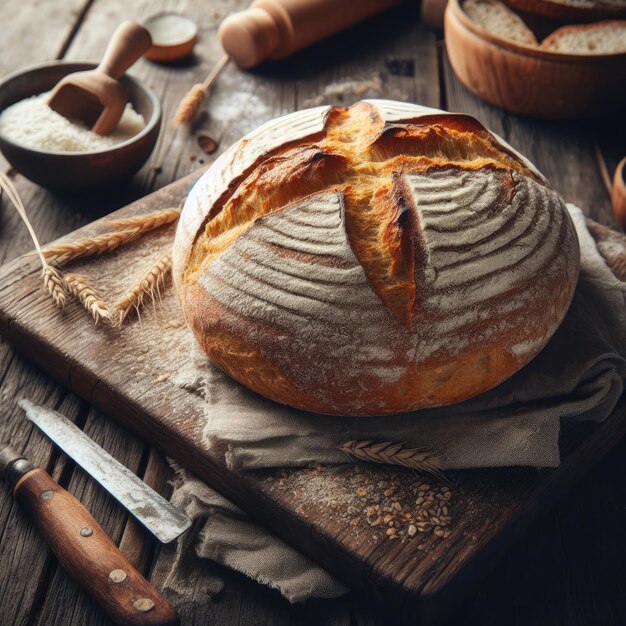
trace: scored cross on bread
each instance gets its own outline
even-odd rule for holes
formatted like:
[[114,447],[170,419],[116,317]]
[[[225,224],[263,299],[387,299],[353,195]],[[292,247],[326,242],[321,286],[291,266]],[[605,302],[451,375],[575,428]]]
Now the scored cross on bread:
[[274,400],[321,413],[359,415],[387,414],[460,401],[490,388],[519,369],[543,347],[560,322],[571,300],[578,271],[577,239],[563,202],[534,167],[472,118],[400,103],[367,100],[348,109],[326,107],[300,112],[266,125],[231,148],[196,185],[183,211],[174,248],[175,276],[185,318],[210,358],[237,381]]

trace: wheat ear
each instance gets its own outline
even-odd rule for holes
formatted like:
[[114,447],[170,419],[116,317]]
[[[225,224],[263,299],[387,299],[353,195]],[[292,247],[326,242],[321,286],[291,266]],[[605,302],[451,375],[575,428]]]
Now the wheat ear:
[[157,228],[175,221],[179,218],[181,211],[180,207],[176,208],[168,208],[158,211],[128,218],[106,220],[105,226],[115,229],[129,229],[137,227],[141,227],[145,230],[149,230]]
[[159,259],[137,283],[113,305],[113,311],[115,316],[114,325],[121,325],[128,316],[134,310],[139,311],[145,300],[149,297],[153,302],[156,296],[160,294],[160,289],[164,284],[167,276],[171,270],[172,262],[172,257],[170,252]]
[[44,250],[43,254],[46,259],[53,259],[60,265],[72,260],[94,255],[98,255],[112,251],[121,245],[128,243],[134,240],[144,232],[141,228],[135,227],[136,228],[107,233],[73,242],[65,243],[50,247]]
[[63,308],[67,302],[70,296],[66,285],[59,271],[48,263],[43,253],[37,236],[28,217],[24,206],[18,192],[13,183],[3,172],[0,172],[0,185],[14,205],[20,216],[27,228],[35,246],[36,252],[40,259],[42,266],[42,275],[45,289],[59,308]]
[[72,242],[64,243],[44,249],[43,256],[47,259],[54,259],[56,263],[60,265],[79,258],[111,252],[120,246],[133,241],[144,233],[160,227],[177,219],[180,213],[178,209],[169,208],[161,211],[123,220],[112,220],[108,225],[121,228],[125,222],[130,227]]
[[377,443],[370,440],[363,441],[352,440],[338,445],[342,452],[352,459],[384,464],[403,466],[442,478],[443,456],[420,449],[407,447],[404,443],[397,443],[387,442]]
[[71,294],[69,287],[60,271],[56,268],[48,264],[47,263],[42,273],[45,289],[59,308],[64,308]]
[[106,304],[96,289],[91,285],[86,277],[78,274],[66,273],[64,278],[72,294],[82,303],[84,307],[92,316],[97,324],[101,318],[106,321],[111,321],[111,314]]
[[228,55],[223,55],[203,82],[195,84],[191,88],[182,99],[176,112],[173,125],[175,126],[191,124],[197,117],[203,102],[213,82],[229,61]]

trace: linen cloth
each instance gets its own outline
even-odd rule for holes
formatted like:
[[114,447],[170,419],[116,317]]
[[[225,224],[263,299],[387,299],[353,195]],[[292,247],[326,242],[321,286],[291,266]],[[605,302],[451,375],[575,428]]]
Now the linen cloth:
[[[549,343],[532,362],[498,387],[457,405],[380,418],[347,418],[315,415],[273,403],[243,388],[209,363],[203,353],[193,354],[195,385],[202,384],[206,408],[205,438],[213,452],[223,454],[230,467],[239,471],[320,463],[345,463],[350,461],[336,446],[351,439],[401,442],[442,455],[444,468],[516,466],[555,467],[559,465],[559,436],[561,428],[585,420],[600,422],[609,416],[623,392],[626,375],[626,284],[612,273],[588,230],[582,212],[573,205],[567,205],[580,241],[581,273],[573,301],[565,319]],[[198,522],[194,546],[196,556],[226,565],[279,590],[289,601],[333,597],[347,592],[345,586],[246,515],[234,505],[188,473],[178,467],[172,501]],[[185,551],[180,545],[175,561],[180,563]]]

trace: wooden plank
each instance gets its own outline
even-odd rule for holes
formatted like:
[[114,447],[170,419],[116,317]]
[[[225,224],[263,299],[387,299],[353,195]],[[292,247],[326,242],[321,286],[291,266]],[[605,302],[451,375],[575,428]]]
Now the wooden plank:
[[[11,566],[0,568],[0,622],[15,624],[31,622],[45,600],[49,582],[58,576],[56,561],[32,526],[23,517],[4,489],[0,506],[0,528],[2,532],[2,562]],[[39,62],[62,57],[94,0],[70,0],[62,4],[47,2],[3,2],[0,7],[0,23],[4,24],[0,62],[0,75]],[[54,196],[17,175],[15,181],[35,228],[43,241],[56,237],[93,218],[87,213],[81,217],[75,210],[85,202],[80,200],[68,206],[66,199]],[[49,442],[34,435],[32,426],[24,421],[22,412],[16,406],[5,418],[0,440],[10,440],[19,450],[23,450],[37,462],[42,462],[65,487],[74,467],[60,459]],[[14,398],[18,389],[23,396],[43,399],[42,393],[62,398],[67,394],[13,353],[12,348],[2,340],[0,344],[0,371],[4,380],[2,393],[5,399]],[[0,259],[4,260],[15,257],[32,247],[32,243],[16,212],[3,198],[4,209],[0,215]],[[79,404],[74,396],[67,396],[69,400],[67,415],[77,417]],[[91,493],[84,493],[84,502],[89,508]],[[6,162],[0,156],[0,165],[6,168]],[[114,207],[124,204],[121,198]]]
[[[26,624],[32,611],[39,605],[54,564],[45,543],[35,528],[24,515],[3,484],[0,494],[0,560],[3,565],[0,569],[0,615],[4,624]],[[8,442],[20,451],[24,451],[34,464],[40,465],[49,471],[56,480],[63,482],[65,468],[58,461],[49,441],[39,439],[34,427],[25,420],[21,409],[7,400],[23,394],[37,402],[43,402],[60,407],[69,418],[75,420],[80,416],[80,405],[75,396],[68,395],[40,373],[35,372],[19,358],[15,358],[9,367],[2,386],[2,395],[4,402],[5,419],[0,424],[0,441]]]
[[543,516],[515,546],[496,569],[477,587],[477,592],[455,611],[450,624],[478,624],[490,626],[513,623],[543,626],[560,626],[564,624],[619,626],[626,622],[626,608],[618,599],[623,598],[626,590],[623,569],[626,547],[621,538],[621,529],[625,522],[626,486],[621,478],[626,470],[626,438],[622,440],[597,467],[584,477],[568,497],[560,501],[549,515]]
[[[165,292],[161,309],[144,311],[141,324],[134,323],[118,331],[94,327],[80,308],[74,306],[59,314],[41,291],[35,262],[23,260],[5,267],[0,278],[0,326],[12,329],[12,341],[40,365],[100,409],[118,419],[154,443],[355,588],[404,612],[432,619],[460,598],[485,570],[537,515],[599,459],[615,442],[626,427],[625,406],[581,441],[564,435],[564,454],[560,469],[543,473],[525,469],[453,472],[454,492],[452,536],[442,542],[431,536],[423,541],[425,549],[418,549],[418,542],[390,542],[381,531],[370,529],[365,520],[342,505],[330,515],[328,502],[304,497],[303,478],[326,481],[325,491],[334,490],[339,502],[348,502],[355,486],[349,470],[324,470],[318,475],[306,470],[238,475],[227,468],[223,456],[207,448],[202,432],[204,422],[203,401],[187,387],[174,381],[191,344],[187,329],[180,322],[180,312],[172,290]],[[146,255],[155,256],[157,247],[167,245],[169,237],[165,229],[105,258],[77,265],[77,270],[96,274],[105,292],[118,285],[121,271],[132,272],[146,263]],[[187,190],[192,180],[183,180],[118,212],[126,216],[170,205]],[[364,468],[360,473],[374,484],[383,479],[392,480],[402,492],[415,479],[413,473],[396,471],[390,479],[388,469]],[[106,224],[96,222],[72,237],[102,232]]]
[[4,0],[0,5],[0,22],[3,26],[2,31],[2,53],[0,57],[0,77],[28,65],[61,58],[65,48],[93,0],[67,0],[62,3],[56,3],[41,1],[32,1]]
[[[245,75],[246,83],[245,95],[257,111],[257,118],[263,120],[258,115],[259,106],[258,101],[252,98],[260,93],[263,97],[263,106],[267,108],[266,96],[264,91],[256,91],[265,85],[271,101],[272,112],[270,116],[289,110],[309,98],[313,98],[323,91],[327,83],[327,77],[332,77],[334,73],[330,66],[334,62],[332,58],[327,58],[326,67],[321,69],[320,74],[324,76],[324,80],[317,80],[313,77],[318,70],[312,71],[310,67],[316,60],[314,56],[309,58],[309,68],[303,68],[295,64],[293,68],[295,77],[301,72],[308,73],[309,77],[297,82],[294,77],[295,89],[284,80],[286,70],[284,65],[280,64],[271,70],[265,69]],[[42,220],[44,236],[44,240],[56,237],[67,229],[68,219],[73,220],[73,225],[86,222],[90,216],[76,217],[72,210],[63,209],[64,200],[60,201],[46,193],[34,190],[35,203],[34,212],[37,220]],[[118,198],[131,198],[140,195],[144,190],[153,188],[167,182],[167,178],[163,173],[159,174],[150,171],[149,166],[138,178],[135,183],[127,190],[116,191],[112,197],[94,202],[96,213],[105,210],[109,207],[118,206],[121,202]],[[243,114],[240,107],[234,107],[232,112],[222,116],[221,120],[212,120],[206,116],[194,131],[210,133],[216,131],[216,136],[222,138],[221,146],[226,148],[229,132],[234,140],[241,134],[240,127],[240,121],[237,116],[243,117],[247,116],[245,104]],[[438,103],[433,96],[433,86],[428,87],[429,72],[424,72],[421,65],[416,73],[415,84],[412,88],[413,92],[403,91],[394,86],[393,97],[400,99],[407,99],[419,101],[433,105]],[[177,143],[190,144],[188,156],[176,156],[176,164],[187,170],[194,167],[198,160],[204,157],[198,148],[184,137],[172,135],[166,148],[162,150],[161,155],[169,157],[170,151],[174,152],[179,147]],[[354,75],[350,69],[350,62],[357,66],[359,57],[366,52],[364,44],[355,54],[358,58],[351,61],[349,47],[342,50],[340,44],[335,46],[335,52],[342,56],[342,61],[347,62],[337,73],[337,79],[339,83],[351,81]],[[217,105],[227,103],[229,94],[238,87],[237,72],[231,67],[232,76],[226,74],[226,81],[219,82],[216,95],[222,93],[221,100],[217,99]],[[418,49],[423,39],[419,36],[410,37],[405,27],[403,38],[403,44],[394,55],[404,59],[405,53],[404,45],[409,45],[412,39]],[[371,54],[369,61],[377,64],[372,66],[380,70],[382,74],[387,70],[382,60],[388,52],[378,55]],[[185,70],[188,74],[188,78],[181,80],[185,87],[189,78],[192,83],[193,77],[204,72],[197,71],[197,66],[191,66]],[[289,623],[288,612],[279,611],[275,614],[276,620],[271,623]],[[122,7],[111,11],[109,21],[115,26],[115,15],[119,15],[118,11],[123,10],[126,15],[129,7]],[[218,7],[217,20],[224,16],[218,12],[226,12],[232,3],[220,3]],[[21,238],[20,247],[22,251],[30,248],[30,241],[25,236]],[[396,81],[397,85],[405,84],[412,79],[400,76],[390,79]],[[358,77],[367,79],[371,73],[364,65]],[[246,595],[244,590],[243,598],[240,594],[233,596],[234,602],[246,602]],[[254,611],[249,612],[244,609],[243,613],[249,621],[254,621]],[[15,234],[15,228],[5,228],[2,232],[7,234],[12,238]],[[170,112],[177,99],[178,95],[174,94],[169,100]],[[328,99],[341,104],[340,94],[334,94]],[[173,178],[180,169],[173,168],[167,171]],[[430,98],[428,102],[416,94],[425,93]],[[365,623],[365,617],[362,621],[353,615],[353,623]],[[105,17],[106,11],[97,11],[98,19]],[[71,53],[80,56],[81,50],[77,46]],[[421,62],[421,51],[417,50],[414,56]],[[354,94],[348,94],[347,100],[357,99]],[[247,123],[254,124],[254,116],[250,116]],[[61,216],[60,221],[55,224],[53,219],[57,216]],[[101,33],[105,40],[108,35],[102,28]],[[177,70],[170,72],[180,77],[181,73]],[[201,15],[206,16],[209,12],[204,8]],[[385,85],[385,95],[391,95],[387,87]],[[101,46],[104,50],[104,40],[96,40],[102,42]],[[73,207],[79,207],[80,203],[74,203]],[[387,34],[392,33],[387,25]],[[423,92],[420,92],[420,78]],[[53,226],[53,230],[49,230],[49,224]],[[383,76],[384,82],[390,80]],[[302,92],[298,97],[299,87]],[[195,161],[191,161],[191,157],[195,157]],[[233,583],[237,584],[237,576]],[[97,54],[91,58],[97,59]],[[30,183],[24,183],[27,188]],[[168,89],[166,96],[171,93]],[[8,249],[15,249],[14,245]],[[208,17],[213,20],[213,15]],[[357,43],[360,37],[356,37]],[[245,126],[245,118],[242,125]],[[302,620],[294,623],[302,623]],[[96,7],[101,6],[99,2]],[[219,106],[218,111],[223,107]],[[368,618],[367,623],[371,623]],[[364,41],[368,42],[367,37]]]
[[[0,569],[0,622],[10,624],[26,624],[43,599],[48,580],[55,565],[42,539],[15,504],[5,488],[0,494],[0,561],[4,564]],[[92,0],[69,0],[61,5],[45,2],[28,2],[9,0],[0,4],[0,24],[4,25],[2,32],[2,53],[0,57],[0,77],[25,66],[59,57]],[[19,450],[27,452],[34,462],[42,464],[58,479],[63,479],[64,464],[59,463],[50,443],[42,441],[33,442],[33,427],[25,423],[21,410],[8,403],[19,392],[32,398],[59,404],[66,398],[63,406],[70,418],[76,419],[79,415],[79,402],[14,354],[13,350],[3,339],[0,343],[0,392],[6,409],[0,427],[0,441],[9,441]],[[0,213],[0,259],[14,258],[30,248],[31,244],[14,211],[8,207]],[[51,237],[77,225],[74,220],[67,220],[63,226],[51,213],[42,211],[32,216],[37,228]],[[0,155],[0,167],[6,168],[5,160]],[[18,179],[19,192],[24,193],[24,188]]]
[[[110,623],[99,607],[88,598],[61,567],[57,567],[51,580],[37,623],[44,625],[69,623],[97,625]],[[67,489],[87,507],[115,543],[119,543],[123,533],[127,515],[123,508],[85,473],[76,466]],[[84,428],[85,433],[134,472],[139,471],[139,464],[145,444],[126,430],[111,424],[110,420],[90,409]],[[45,436],[37,431],[35,438],[45,440]]]
[[[67,46],[94,0],[69,0],[61,4],[42,1],[6,0],[0,4],[0,24],[4,25],[2,32],[2,53],[0,57],[0,77],[28,66],[62,57]],[[17,175],[16,184],[29,210],[31,220],[44,241],[58,237],[64,232],[79,225],[75,214],[70,211],[62,211],[60,202],[51,199],[49,194]],[[14,258],[30,249],[32,244],[16,213],[12,210],[4,210],[0,216],[0,262]],[[6,160],[0,154],[0,168],[9,169]],[[60,207],[55,214],[54,207]]]
[[[119,545],[120,549],[145,577],[149,577],[153,554],[158,548],[156,539],[133,517],[128,516]],[[170,467],[160,453],[154,448],[144,449],[142,459],[146,458],[145,468],[140,465],[136,474],[142,477],[143,481],[164,497],[169,498],[172,491],[168,481],[172,473]]]
[[419,25],[417,7],[407,3],[354,27],[348,31],[302,51],[283,61],[265,65],[255,70],[256,74],[267,79],[288,78],[296,81],[293,107],[299,109],[324,104],[347,106],[363,98],[385,98],[419,103],[427,106],[438,107],[440,102],[436,44],[435,35]]
[[[621,624],[623,620],[614,615],[610,616],[599,607],[611,605],[621,592],[615,589],[616,574],[620,581],[620,567],[590,567],[590,554],[624,553],[623,548],[614,544],[605,533],[581,533],[587,538],[585,556],[581,555],[580,524],[595,525],[601,518],[604,523],[620,523],[614,513],[600,516],[595,510],[606,510],[607,504],[596,488],[585,490],[582,486],[565,500],[549,515],[544,516],[500,566],[478,590],[478,595],[462,606],[456,615],[471,622],[489,625],[518,620],[530,624],[562,624],[564,612],[574,611],[588,616],[579,623]],[[594,155],[595,144],[599,141],[608,162],[616,162],[617,146],[624,146],[624,126],[614,121],[554,123],[525,119],[508,114],[479,100],[457,81],[444,55],[445,87],[449,109],[464,111],[483,120],[534,161],[568,200],[578,203],[588,215],[604,223],[614,224],[605,189]],[[582,492],[586,505],[578,508],[575,525],[565,539],[561,523],[565,510],[569,510]],[[593,471],[597,483],[604,481],[612,482],[613,471],[609,469],[620,457],[619,452],[612,452],[603,463],[604,470]],[[573,577],[580,579],[577,593],[572,593]],[[613,549],[605,547],[605,539],[613,545]]]

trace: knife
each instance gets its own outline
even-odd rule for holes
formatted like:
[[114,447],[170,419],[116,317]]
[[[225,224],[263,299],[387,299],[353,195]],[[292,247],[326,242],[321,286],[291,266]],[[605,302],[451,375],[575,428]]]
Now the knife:
[[191,526],[190,518],[157,493],[138,477],[99,446],[80,429],[63,415],[45,407],[36,405],[28,400],[22,399],[18,403],[29,419],[119,502],[162,543],[170,543]]
[[85,507],[75,498],[56,483],[44,469],[35,467],[28,459],[9,446],[0,446],[0,472],[11,485],[14,498],[35,523],[59,561],[69,574],[104,610],[115,623],[124,626],[173,626],[179,624],[176,611],[136,569],[113,542]]

